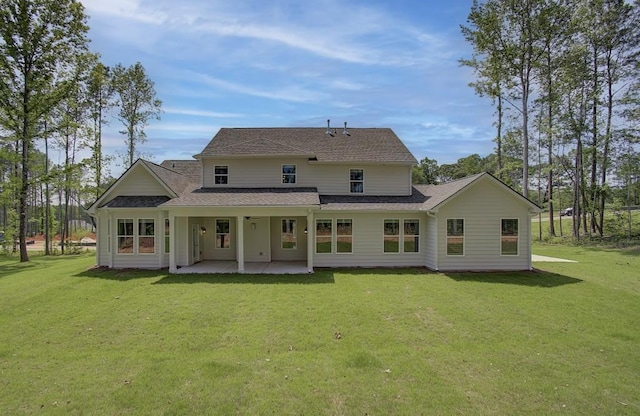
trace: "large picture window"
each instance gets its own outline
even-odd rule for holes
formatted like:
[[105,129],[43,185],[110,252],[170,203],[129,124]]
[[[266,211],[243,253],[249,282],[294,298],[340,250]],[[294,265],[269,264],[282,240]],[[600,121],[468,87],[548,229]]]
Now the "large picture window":
[[219,185],[223,185],[228,184],[228,166],[224,165],[217,165],[215,166],[214,167],[214,180],[215,184]]
[[316,253],[332,253],[332,219],[316,219]]
[[501,219],[501,255],[518,255],[518,219]]
[[133,254],[134,244],[134,223],[133,219],[118,219],[117,228],[117,242],[118,244],[117,253],[122,254]]
[[230,249],[230,219],[216,219],[216,240],[215,247],[218,249]]
[[404,219],[403,236],[403,249],[404,253],[419,253],[419,219]]
[[296,182],[296,165],[282,165],[282,183],[285,184],[295,184]]
[[385,219],[384,222],[384,253],[399,253],[400,243],[400,221],[397,219]]
[[155,221],[152,219],[139,219],[138,222],[139,227],[138,230],[138,254],[151,254],[155,253]]
[[364,173],[363,169],[350,169],[350,193],[364,193]]
[[353,247],[353,234],[352,219],[336,219],[336,226],[337,242],[336,247],[337,253],[352,253]]
[[464,255],[464,219],[447,219],[447,238],[446,242],[447,246],[447,255]]
[[296,219],[282,219],[281,247],[282,249],[289,250],[293,250],[297,248],[297,234]]

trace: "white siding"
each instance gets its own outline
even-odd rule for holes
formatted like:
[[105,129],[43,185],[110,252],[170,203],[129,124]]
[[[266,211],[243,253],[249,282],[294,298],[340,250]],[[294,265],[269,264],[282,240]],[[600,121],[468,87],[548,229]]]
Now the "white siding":
[[[321,212],[315,214],[315,219],[353,219],[353,253],[335,253],[335,246],[333,254],[315,253],[315,241],[310,242],[314,247],[314,267],[392,267],[415,266],[425,266],[426,226],[425,215],[421,214],[402,213],[390,213],[386,214],[376,213],[331,213]],[[400,219],[401,228],[403,219],[416,219],[420,219],[420,253],[384,253],[383,234],[384,219]],[[335,235],[335,221],[333,231]]]
[[[206,218],[200,218],[198,221],[200,225],[204,226],[207,230],[206,234],[201,239],[201,244],[202,260],[236,260],[236,253],[237,249],[236,238],[236,217],[208,217]],[[216,219],[229,220],[230,226],[230,241],[229,248],[216,248]]]
[[[407,165],[382,165],[342,164],[330,165],[313,163],[304,158],[265,158],[261,159],[205,159],[203,165],[204,187],[317,187],[320,194],[337,195],[350,193],[349,173],[351,169],[364,169],[364,195],[409,195],[411,191],[410,179],[411,175],[411,167]],[[291,185],[282,184],[282,164],[296,164],[296,183]],[[214,185],[214,168],[217,164],[229,167],[228,185]]]
[[96,237],[97,241],[96,254],[96,264],[99,266],[109,266],[108,228],[108,219],[109,217],[107,213],[102,212],[97,215],[96,220]]
[[[437,213],[438,227],[438,270],[525,270],[529,268],[530,218],[527,206],[489,179],[485,178],[447,204]],[[464,256],[448,256],[446,249],[446,231],[447,218],[464,218]],[[500,251],[501,245],[501,219],[514,218],[519,219],[519,240],[518,255],[510,256],[502,256]]]
[[174,229],[176,241],[175,243],[176,251],[176,266],[182,267],[190,265],[190,253],[191,253],[188,224],[188,217],[176,217]]

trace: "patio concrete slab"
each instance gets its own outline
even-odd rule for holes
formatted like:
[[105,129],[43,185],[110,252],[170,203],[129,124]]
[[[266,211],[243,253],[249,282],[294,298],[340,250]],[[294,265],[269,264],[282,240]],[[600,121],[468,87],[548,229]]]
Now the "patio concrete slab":
[[566,259],[551,257],[532,254],[532,261],[535,262],[559,262],[574,263],[578,263],[575,261]]
[[[246,262],[244,274],[308,274],[306,262]],[[193,265],[179,268],[176,273],[179,274],[217,274],[238,273],[238,264],[234,261],[202,261]]]

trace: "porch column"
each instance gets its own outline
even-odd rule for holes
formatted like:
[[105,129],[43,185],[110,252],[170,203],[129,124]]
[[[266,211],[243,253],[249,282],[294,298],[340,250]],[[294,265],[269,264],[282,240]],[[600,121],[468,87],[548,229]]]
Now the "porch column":
[[307,265],[308,273],[313,273],[313,259],[315,243],[315,226],[313,218],[313,214],[310,210],[307,215]]
[[169,217],[169,236],[170,244],[169,242],[170,247],[169,252],[170,250],[169,259],[169,273],[176,273],[177,269],[176,264],[176,235],[175,231],[176,229],[175,225],[176,219],[176,215],[170,212]]
[[236,237],[237,245],[236,249],[237,255],[238,273],[244,273],[245,269],[244,258],[244,216],[237,216],[237,239]]

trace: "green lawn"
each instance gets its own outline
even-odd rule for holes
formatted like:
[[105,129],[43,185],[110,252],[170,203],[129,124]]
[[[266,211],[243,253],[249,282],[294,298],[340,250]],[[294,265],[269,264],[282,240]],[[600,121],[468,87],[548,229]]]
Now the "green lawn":
[[370,270],[320,271],[311,276],[170,276],[163,271],[148,272],[88,270],[95,260],[88,256],[48,258],[34,257],[31,264],[21,265],[13,259],[0,259],[0,414],[120,415],[265,414],[346,415],[489,414],[633,414],[640,414],[640,255],[638,251],[605,251],[576,247],[536,246],[535,253],[576,259],[579,263],[535,263],[541,271],[532,273],[462,274],[427,273],[423,270]]

